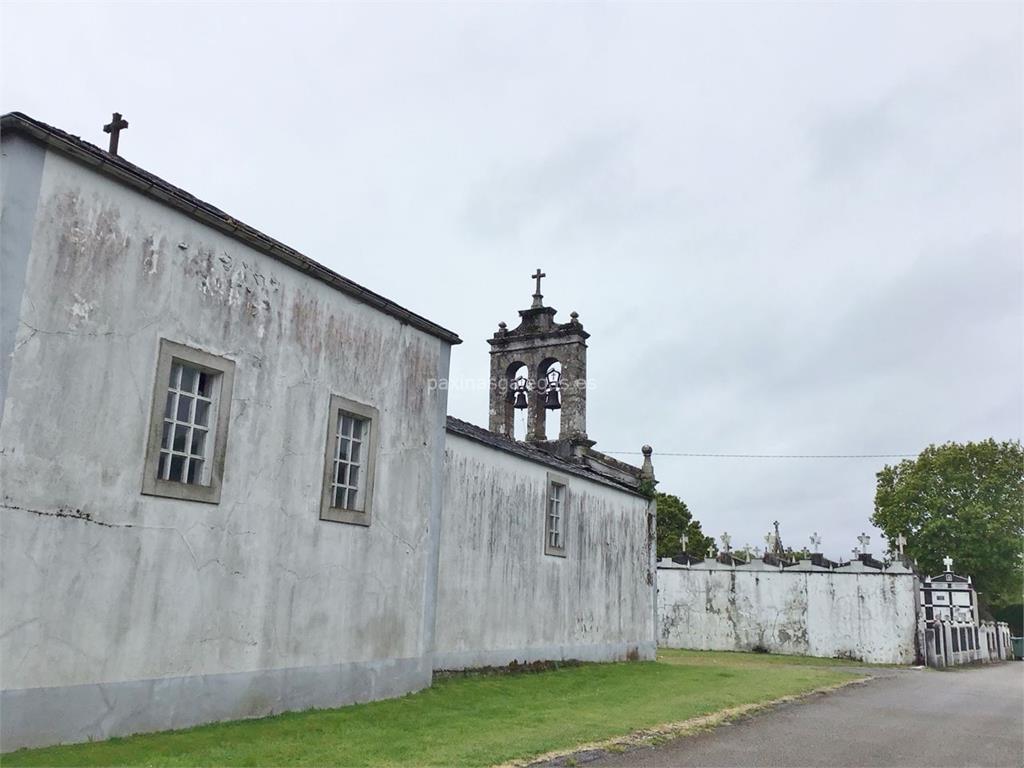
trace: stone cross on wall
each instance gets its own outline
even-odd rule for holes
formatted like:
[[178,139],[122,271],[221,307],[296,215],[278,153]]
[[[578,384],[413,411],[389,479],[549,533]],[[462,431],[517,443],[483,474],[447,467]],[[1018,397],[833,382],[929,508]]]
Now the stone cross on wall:
[[822,550],[820,548],[821,546],[822,540],[818,533],[814,532],[810,538],[811,548],[812,553],[818,553]]
[[946,572],[952,572],[952,568],[953,562],[952,558],[947,555],[947,556],[943,558],[943,562]]
[[863,532],[857,538],[862,552],[866,554],[868,553],[868,547],[870,543],[870,536]]
[[904,547],[907,543],[907,539],[901,534],[899,534],[894,541],[896,545],[898,553],[901,557],[904,553]]
[[731,551],[731,536],[727,532],[723,532],[720,538],[722,542],[724,550],[727,553]]
[[680,545],[683,552],[685,553],[688,539],[684,531],[684,533],[680,535],[679,540]]

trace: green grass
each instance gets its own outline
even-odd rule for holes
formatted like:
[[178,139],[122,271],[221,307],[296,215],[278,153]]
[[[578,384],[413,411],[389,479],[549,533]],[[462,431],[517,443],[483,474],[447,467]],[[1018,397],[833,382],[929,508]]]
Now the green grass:
[[662,651],[657,662],[581,665],[538,673],[455,677],[438,681],[429,689],[397,699],[328,710],[317,710],[78,745],[19,751],[0,756],[3,766],[112,765],[186,766],[211,765],[249,766],[322,765],[367,766],[426,765],[486,766],[626,734],[639,729],[682,720],[749,703],[764,702],[852,679],[855,675],[829,667],[830,660],[733,653]]

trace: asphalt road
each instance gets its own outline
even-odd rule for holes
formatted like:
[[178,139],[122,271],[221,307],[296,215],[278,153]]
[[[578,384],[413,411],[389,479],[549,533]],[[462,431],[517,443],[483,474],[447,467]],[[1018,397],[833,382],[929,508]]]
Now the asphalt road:
[[1024,661],[951,671],[903,670],[885,674],[865,684],[846,687],[830,694],[813,696],[696,736],[682,737],[653,748],[644,747],[621,754],[606,755],[585,765],[665,767],[700,766],[826,766],[833,768],[872,766],[957,766],[1024,766]]

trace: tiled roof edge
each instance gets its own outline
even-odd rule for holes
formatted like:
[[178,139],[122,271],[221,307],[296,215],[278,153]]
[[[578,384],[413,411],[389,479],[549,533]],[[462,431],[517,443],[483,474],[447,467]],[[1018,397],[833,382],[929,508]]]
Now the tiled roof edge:
[[302,271],[342,292],[411,326],[454,345],[462,342],[457,334],[340,275],[279,241],[248,225],[233,218],[221,210],[141,168],[82,139],[19,112],[11,112],[0,116],[0,130],[22,133],[72,157],[142,192],[183,212],[190,217],[219,230],[266,254]]
[[611,478],[574,463],[565,461],[520,441],[514,440],[492,432],[476,425],[447,415],[446,427],[447,431],[485,445],[555,469],[606,485],[642,498],[647,498],[636,489],[618,482]]

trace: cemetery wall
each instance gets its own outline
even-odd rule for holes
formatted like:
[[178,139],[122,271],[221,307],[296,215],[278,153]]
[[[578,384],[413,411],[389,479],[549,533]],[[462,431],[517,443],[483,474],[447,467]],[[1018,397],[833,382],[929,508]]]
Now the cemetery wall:
[[665,647],[719,650],[751,651],[759,648],[773,653],[848,658],[873,663],[912,664],[917,657],[918,605],[918,577],[898,564],[890,571],[865,568],[854,562],[854,571],[791,567],[783,570],[757,561],[750,565],[733,567],[710,560],[687,567],[662,559],[658,566],[659,643]]
[[[600,661],[655,658],[655,593],[651,510],[647,498],[609,482],[568,472],[566,464],[559,468],[482,443],[449,430],[445,459],[444,507],[439,578],[435,668],[450,669],[546,660],[573,659]],[[569,491],[565,557],[545,554],[545,523],[548,474],[553,471],[563,473]]]

